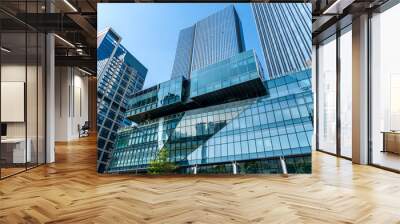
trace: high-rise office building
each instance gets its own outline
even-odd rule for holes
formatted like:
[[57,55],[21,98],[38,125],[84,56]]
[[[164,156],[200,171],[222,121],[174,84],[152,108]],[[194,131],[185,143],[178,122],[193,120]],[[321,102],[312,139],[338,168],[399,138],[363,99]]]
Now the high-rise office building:
[[192,26],[181,30],[179,36],[178,43],[175,55],[175,59],[171,76],[171,79],[182,76],[188,78],[189,78],[191,69],[192,59],[193,46],[195,31],[195,26]]
[[192,71],[197,70],[231,57],[241,52],[245,51],[241,22],[235,9],[232,5],[201,20],[190,27],[184,29],[180,31],[178,42],[171,78],[182,76],[189,78]]
[[102,32],[98,35],[97,60],[98,74],[97,107],[97,126],[98,136],[97,140],[98,154],[98,159],[97,168],[98,172],[104,172],[108,163],[109,156],[114,147],[114,142],[116,138],[116,132],[120,127],[127,126],[131,124],[130,120],[125,119],[124,115],[127,109],[127,97],[132,94],[142,89],[145,79],[148,70],[130,53],[120,44],[121,38],[111,29],[109,28]]
[[128,109],[125,114],[127,118],[135,122],[135,126],[120,128],[107,172],[147,172],[151,162],[158,158],[160,150],[164,149],[168,152],[169,160],[178,166],[177,173],[219,173],[223,172],[234,173],[311,173],[311,145],[313,104],[311,88],[311,69],[304,70],[275,79],[264,81],[264,72],[254,51],[243,51],[244,47],[240,27],[240,21],[233,6],[229,7],[181,31],[178,46],[174,69],[183,68],[183,70],[173,73],[171,80],[133,94],[128,101]]
[[264,81],[261,67],[254,52],[250,50],[193,72],[190,79],[179,77],[141,91],[133,95],[130,99],[126,117],[138,124],[132,127],[120,128],[107,172],[113,173],[124,172],[147,172],[151,162],[158,158],[160,149],[167,150],[170,161],[178,166],[177,173],[311,173],[311,147],[313,103],[311,87],[311,69],[305,70],[275,79]]
[[311,3],[270,3],[266,4],[262,3],[253,3],[252,7],[261,44],[265,58],[268,75],[271,79],[289,73],[302,70],[311,66],[312,45],[311,26],[312,17],[311,12]]

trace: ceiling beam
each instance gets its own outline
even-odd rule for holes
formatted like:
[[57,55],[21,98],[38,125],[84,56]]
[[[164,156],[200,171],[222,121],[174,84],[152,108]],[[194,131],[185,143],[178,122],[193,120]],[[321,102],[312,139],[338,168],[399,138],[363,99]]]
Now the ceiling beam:
[[354,2],[356,0],[336,0],[326,8],[323,12],[323,14],[342,14],[345,8],[346,8]]
[[96,69],[97,61],[95,57],[89,56],[55,56],[55,65],[58,66],[70,66],[83,67],[87,67],[95,71]]
[[97,32],[96,28],[91,25],[87,20],[86,18],[79,14],[68,14],[68,17],[73,21],[87,34],[88,38],[86,38],[86,40],[89,44],[91,46],[96,46],[97,41],[96,43]]

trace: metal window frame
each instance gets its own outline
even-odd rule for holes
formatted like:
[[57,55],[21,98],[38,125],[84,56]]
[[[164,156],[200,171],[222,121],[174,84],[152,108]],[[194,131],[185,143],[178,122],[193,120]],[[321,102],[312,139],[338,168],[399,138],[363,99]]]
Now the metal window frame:
[[367,112],[368,126],[367,124],[368,132],[368,157],[367,159],[368,165],[385,170],[396,173],[400,173],[400,170],[381,165],[373,162],[373,154],[372,119],[373,114],[372,111],[373,104],[372,99],[373,90],[372,87],[372,52],[373,54],[372,45],[372,19],[374,18],[373,13],[383,13],[388,10],[400,3],[400,0],[389,0],[382,5],[377,8],[373,10],[368,10],[367,31],[367,43],[368,47],[367,60],[368,67],[367,72],[368,91],[367,102],[368,111]]
[[[39,65],[39,33],[42,33],[32,27],[25,23],[24,22],[25,28],[24,32],[25,36],[25,68],[24,101],[25,138],[25,169],[11,174],[6,176],[2,176],[2,169],[0,165],[0,181],[19,174],[38,167],[42,165],[47,164],[47,124],[47,80],[46,82],[47,74],[47,33],[43,33],[44,34],[43,39],[44,49],[43,53],[44,63],[44,69],[42,70],[42,74],[44,81],[44,94],[43,105],[45,110],[43,111],[44,115],[42,122],[44,123],[44,137],[43,135],[44,143],[44,155],[42,155],[44,160],[43,163],[39,163],[39,123],[39,81],[38,83],[39,71],[38,67]],[[28,115],[27,108],[27,95],[28,67],[27,69],[28,61],[28,31],[29,29],[35,32],[32,34],[36,34],[36,78],[36,135],[32,138],[36,138],[37,142],[36,155],[36,163],[32,166],[28,167],[27,158],[27,142],[28,128],[27,119]],[[0,53],[0,69],[2,66],[2,57]],[[27,1],[25,1],[25,11],[27,11]],[[3,32],[0,32],[0,45],[1,43],[1,38]],[[0,70],[0,83],[1,81],[1,68]],[[1,145],[0,143],[0,157],[1,155]],[[0,103],[1,101],[1,92],[0,94]],[[1,122],[1,114],[0,116],[0,124]],[[38,3],[37,5],[37,12],[38,10]],[[47,12],[47,6],[46,9]],[[27,14],[24,15],[27,16]]]
[[[371,79],[372,81],[372,30],[371,21],[373,17],[373,13],[382,13],[400,3],[400,0],[389,0],[379,7],[365,12],[368,13],[368,18],[367,43],[368,47],[367,60],[367,77],[368,87],[367,104],[368,110],[367,112],[368,122],[367,126],[368,130],[368,153],[367,151],[368,156],[367,165],[379,168],[385,170],[397,173],[400,173],[400,170],[395,169],[373,163],[373,153],[372,130],[372,92],[373,94]],[[316,51],[316,67],[315,76],[316,90],[315,94],[316,106],[315,110],[316,145],[316,151],[322,152],[327,154],[346,159],[352,161],[352,158],[346,157],[341,154],[340,142],[340,135],[341,130],[340,123],[340,85],[340,65],[338,65],[340,62],[340,50],[338,50],[338,45],[340,45],[340,36],[344,33],[340,33],[340,31],[344,30],[349,26],[347,26],[337,31],[336,32],[336,38],[335,36],[337,47],[336,54],[336,67],[337,71],[336,72],[337,78],[336,83],[337,87],[336,100],[337,103],[336,108],[336,123],[337,128],[336,133],[337,133],[336,140],[336,154],[324,150],[319,148],[319,80],[319,43],[320,43],[330,38],[332,36],[329,36],[322,40],[320,40],[315,49]],[[349,25],[352,25],[352,21]]]
[[[340,46],[340,41],[341,36],[347,32],[351,32],[351,30],[346,30],[353,24],[351,23],[346,26],[341,28],[337,27],[338,30],[333,34],[320,41],[319,43],[326,41],[330,38],[332,38],[330,41],[336,41],[336,61],[335,59],[336,67],[336,126],[336,149],[335,153],[330,152],[323,149],[320,149],[319,144],[319,133],[320,129],[319,124],[319,68],[319,44],[315,47],[316,53],[316,67],[315,76],[316,89],[315,94],[316,94],[315,98],[316,102],[315,114],[316,120],[315,119],[316,124],[315,125],[316,129],[315,134],[316,132],[316,151],[322,152],[331,155],[348,160],[352,161],[352,158],[342,155],[341,144],[341,128],[340,105],[341,101],[340,92],[341,71]],[[335,36],[334,38],[331,36]]]

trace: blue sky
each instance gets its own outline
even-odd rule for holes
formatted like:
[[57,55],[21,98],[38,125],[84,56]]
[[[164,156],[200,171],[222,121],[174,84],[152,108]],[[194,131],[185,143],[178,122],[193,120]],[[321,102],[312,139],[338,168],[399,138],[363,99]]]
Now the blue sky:
[[[160,4],[138,3],[98,3],[98,32],[110,26],[122,37],[122,44],[143,64],[149,69],[144,86],[144,88],[152,86],[169,79],[171,74],[179,33],[181,29],[191,26],[196,22],[224,8],[233,3],[200,3]],[[260,46],[255,23],[250,4],[246,3],[236,3],[235,5],[242,23],[246,49],[255,49],[258,56],[265,69],[265,64]]]

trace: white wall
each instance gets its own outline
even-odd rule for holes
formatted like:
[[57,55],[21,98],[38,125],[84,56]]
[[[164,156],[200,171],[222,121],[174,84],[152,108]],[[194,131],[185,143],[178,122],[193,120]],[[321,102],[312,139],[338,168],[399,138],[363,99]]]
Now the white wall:
[[[7,122],[7,137],[12,138],[24,138],[25,134],[30,141],[32,160],[35,163],[37,158],[39,163],[44,163],[44,159],[45,141],[44,137],[45,133],[44,127],[45,123],[44,110],[44,96],[45,90],[43,89],[44,85],[44,75],[42,72],[42,67],[15,63],[11,64],[3,64],[1,67],[2,82],[24,82],[26,85],[26,108],[25,104],[20,108],[21,112],[27,115],[26,119],[21,122]],[[1,109],[3,113],[13,113],[12,108],[8,107],[2,107]],[[20,90],[22,95],[24,94],[24,90]],[[2,95],[2,98],[7,97],[7,95]]]
[[68,90],[70,83],[70,78],[68,74],[68,67],[56,67],[55,70],[55,141],[64,141],[68,139],[68,121],[69,113],[68,111],[69,107],[68,103],[69,97],[69,90]]
[[[1,65],[1,80],[4,81],[18,81],[25,82],[26,68],[24,63],[24,65],[12,64]],[[25,137],[25,126],[26,126],[25,122],[8,122],[7,125],[7,137]],[[5,110],[8,108],[1,108],[1,110]]]
[[[73,114],[71,122],[71,133],[74,138],[78,138],[79,137],[78,128],[77,129],[78,124],[83,125],[85,121],[88,121],[88,77],[85,77],[77,70],[75,70],[74,81],[74,94],[73,98],[74,100],[74,108],[72,108]],[[78,71],[78,75],[75,73]]]
[[[25,108],[24,102],[25,103],[25,82],[7,82],[1,81],[1,108],[6,108],[1,110],[1,122],[25,122],[24,114]],[[36,104],[35,107],[36,109]]]
[[88,119],[88,78],[81,72],[78,69],[70,67],[56,67],[56,80],[55,84],[56,88],[55,95],[55,141],[68,141],[79,138],[78,128],[78,124],[83,125]]
[[[5,64],[1,66],[1,81],[5,81],[6,82],[8,81],[13,82],[11,81],[26,82],[25,78],[26,74],[26,69],[28,69],[28,73],[34,69],[31,65],[26,68],[25,63],[24,65],[14,64]],[[7,122],[7,136],[10,137],[25,137],[25,130],[26,122]],[[28,97],[27,102],[32,102],[32,97],[36,97],[36,88],[33,93],[28,91],[27,95]],[[28,113],[28,121],[30,121],[34,119],[34,117],[31,117],[33,114]],[[7,108],[1,108],[1,110],[7,110]],[[31,128],[31,125],[27,126]],[[33,115],[36,116],[36,114]],[[36,104],[35,107],[36,109]]]

